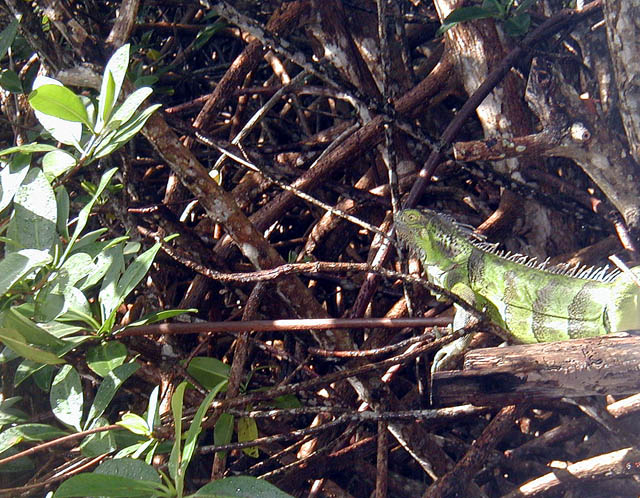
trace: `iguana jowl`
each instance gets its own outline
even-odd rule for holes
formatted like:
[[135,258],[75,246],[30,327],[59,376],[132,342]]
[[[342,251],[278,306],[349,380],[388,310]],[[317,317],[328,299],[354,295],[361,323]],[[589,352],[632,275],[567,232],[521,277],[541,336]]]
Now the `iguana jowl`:
[[[626,272],[609,272],[606,268],[582,269],[542,265],[521,255],[509,256],[496,251],[495,246],[476,240],[469,231],[462,228],[449,217],[433,211],[404,210],[396,215],[395,224],[399,239],[417,253],[429,281],[452,292],[480,311],[484,311],[493,322],[504,330],[506,339],[519,343],[548,342],[604,335],[613,332],[640,329],[640,288]],[[453,329],[463,327],[468,316],[458,307]],[[435,360],[441,362],[464,346],[459,343],[455,348],[441,353]],[[640,276],[640,265],[631,270]],[[442,368],[435,363],[436,370]]]

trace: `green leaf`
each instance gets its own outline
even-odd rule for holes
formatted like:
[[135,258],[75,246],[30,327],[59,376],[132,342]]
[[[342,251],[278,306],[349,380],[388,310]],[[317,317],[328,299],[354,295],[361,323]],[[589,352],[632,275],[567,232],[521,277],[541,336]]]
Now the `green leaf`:
[[180,309],[164,310],[157,312],[153,312],[146,315],[139,320],[131,323],[121,329],[130,328],[154,323],[162,321],[181,315],[185,313],[197,313],[199,309],[193,308],[188,309]]
[[91,421],[102,415],[123,383],[134,373],[141,367],[136,363],[132,362],[117,367],[108,373],[101,383],[89,412],[85,426],[86,430],[91,422]]
[[145,481],[110,475],[105,475],[94,473],[83,473],[72,477],[61,484],[58,489],[54,494],[54,498],[71,498],[76,497],[99,496],[113,498],[149,498],[157,495],[160,488],[160,484],[153,482]]
[[10,204],[25,178],[29,170],[31,155],[19,153],[14,155],[8,163],[2,163],[3,167],[0,173],[0,211],[2,211]]
[[504,23],[504,29],[506,34],[512,37],[518,37],[522,36],[527,33],[530,27],[530,23],[531,19],[529,14],[525,13],[507,19]]
[[68,306],[64,295],[57,293],[49,292],[48,288],[43,288],[38,294],[34,314],[34,319],[40,322],[45,322],[53,320],[57,318],[65,312]]
[[161,478],[157,471],[151,466],[140,461],[128,458],[106,460],[97,467],[94,473],[114,476],[118,476],[143,481],[154,482],[161,483]]
[[104,124],[108,119],[111,108],[114,102],[115,82],[110,71],[105,71],[102,81],[101,91],[99,99],[98,119],[96,127],[97,133],[103,133],[104,128]]
[[112,56],[105,67],[99,99],[98,120],[98,131],[101,131],[103,125],[108,122],[113,107],[119,96],[129,62],[130,45],[126,44],[119,48]]
[[28,98],[30,105],[36,110],[40,112],[66,121],[83,123],[91,130],[92,128],[86,109],[81,100],[76,94],[66,87],[54,84],[45,84],[33,90]]
[[488,8],[477,6],[470,6],[456,9],[447,16],[444,20],[441,27],[436,31],[436,36],[440,36],[460,22],[464,22],[478,19],[495,18],[501,13],[493,8]]
[[184,476],[182,473],[181,459],[182,455],[181,448],[182,426],[182,417],[184,393],[188,384],[187,382],[183,382],[176,388],[171,400],[171,405],[174,421],[174,440],[168,464],[169,473],[179,494],[181,496],[184,482]]
[[[48,393],[50,389],[51,384],[56,371],[55,367],[52,365],[41,365],[41,367],[34,370],[32,374],[33,380],[36,386],[42,391]],[[31,361],[25,360],[22,362],[23,364]]]
[[[95,256],[93,266],[94,270],[81,284],[79,287],[81,290],[85,291],[101,282],[109,269],[112,262],[112,260],[107,253],[108,249],[104,249]],[[100,246],[104,246],[107,244],[101,242],[92,247],[90,246],[85,246],[87,251],[93,252],[94,248]],[[77,248],[80,244],[78,242]]]
[[142,76],[138,78],[134,81],[134,87],[137,88],[141,88],[146,86],[150,86],[158,82],[159,78],[155,75],[145,75],[147,76]]
[[[234,426],[234,416],[225,412],[220,415],[214,427],[214,444],[216,446],[229,444],[232,438]],[[223,455],[227,452],[217,452]]]
[[207,389],[213,389],[223,381],[228,381],[230,370],[230,366],[215,358],[205,357],[194,357],[189,363],[187,367],[187,372],[195,378],[201,385]]
[[22,396],[16,396],[14,397],[8,398],[0,403],[0,426],[3,426],[7,424],[14,424],[28,420],[28,415],[18,408],[13,406],[22,400]]
[[2,156],[19,152],[27,154],[38,152],[47,152],[55,150],[58,150],[57,147],[50,145],[37,143],[33,143],[17,146],[11,147],[6,149],[0,150],[0,156]]
[[[111,452],[117,449],[117,446],[114,435],[112,430],[94,433],[84,438],[80,445],[81,455],[87,458],[91,458]],[[104,417],[100,417],[91,425],[90,429],[96,429],[102,427],[108,426],[109,422]]]
[[117,295],[123,300],[131,293],[142,279],[147,273],[156,255],[161,247],[161,243],[156,243],[149,249],[137,257],[127,268],[118,282],[116,290]]
[[57,213],[55,194],[43,173],[39,168],[32,168],[27,174],[22,184],[16,193],[14,199],[15,216],[14,220],[18,236],[17,241],[22,248],[36,249],[50,251],[57,239],[56,227]]
[[115,315],[114,313],[118,305],[119,300],[116,291],[117,282],[121,274],[124,270],[124,258],[122,253],[123,249],[121,243],[119,245],[109,248],[103,252],[104,257],[108,262],[108,267],[102,282],[98,297],[101,311],[102,321],[102,328],[105,330],[110,330],[113,323],[108,323]]
[[41,322],[48,322],[57,318],[71,308],[82,314],[90,314],[90,309],[86,297],[75,286],[77,282],[92,274],[94,267],[91,256],[85,253],[79,252],[71,255],[53,275],[49,282],[38,292],[35,302],[34,320]]
[[101,178],[100,182],[94,194],[90,200],[81,210],[78,215],[75,228],[61,261],[64,261],[73,248],[77,239],[87,224],[93,206],[107,186],[116,172],[118,168],[112,168],[104,173]]
[[185,440],[181,463],[181,475],[185,475],[188,466],[194,453],[199,435],[201,431],[202,420],[213,400],[221,390],[222,385],[226,383],[220,383],[216,388],[209,392],[200,405],[195,415],[187,432]]
[[114,130],[118,128],[122,125],[128,122],[141,105],[154,91],[149,87],[143,87],[133,92],[117,110],[111,118],[107,126],[107,129]]
[[151,437],[152,431],[145,420],[145,419],[136,414],[132,413],[125,413],[122,417],[120,421],[116,422],[116,424],[125,428],[131,432],[135,434],[142,435],[147,437]]
[[[238,419],[238,426],[237,430],[238,434],[238,442],[245,442],[252,441],[258,438],[258,429],[254,418],[242,417]],[[241,450],[247,455],[253,458],[258,458],[259,452],[257,447],[248,447]]]
[[118,281],[114,292],[112,305],[113,307],[107,319],[98,333],[103,333],[111,329],[113,325],[117,309],[124,301],[128,295],[132,292],[148,271],[157,253],[162,246],[157,243],[149,249],[137,257],[126,269]]
[[513,2],[510,0],[483,0],[482,7],[488,10],[495,11],[496,17],[502,17],[506,15],[509,9]]
[[0,72],[0,86],[6,91],[14,93],[19,94],[23,93],[22,83],[18,75],[14,71],[7,69],[2,69]]
[[150,395],[147,410],[147,417],[146,421],[147,425],[151,431],[155,428],[156,424],[159,423],[159,394],[160,388],[159,386],[155,386]]
[[15,17],[12,20],[6,28],[4,28],[0,34],[0,59],[4,58],[7,53],[9,48],[12,44],[15,39],[18,30],[19,22]]
[[[45,383],[47,388],[42,390],[49,390],[53,376],[52,372],[53,366],[40,363],[25,359],[20,363],[16,369],[14,379],[14,385],[17,387],[27,379],[41,372],[47,372],[51,373],[45,379],[39,378],[36,384],[41,390]],[[4,353],[10,350],[5,349]],[[46,382],[47,378],[49,382]]]
[[55,377],[51,387],[50,396],[50,405],[55,416],[62,422],[73,427],[79,431],[82,430],[81,424],[83,405],[83,396],[80,378],[76,370],[70,365],[64,365]]
[[25,424],[17,426],[11,427],[0,433],[0,454],[9,448],[18,444],[24,441],[33,442],[40,442],[50,440],[68,435],[67,433],[47,424]]
[[54,348],[64,346],[65,342],[56,337],[45,330],[13,308],[11,308],[2,314],[2,324],[4,327],[14,329],[24,338],[26,342],[38,346],[42,346]]
[[[27,457],[24,457],[14,460],[0,466],[0,473],[5,474],[20,473],[25,474],[34,475],[35,471],[35,465],[32,459]],[[18,453],[18,449],[12,448],[0,454],[0,458],[11,457]]]
[[51,364],[49,365],[64,363],[58,356],[50,352],[28,345],[23,337],[15,330],[7,328],[0,328],[0,341],[20,356],[38,363]]
[[51,262],[52,258],[47,252],[34,249],[23,249],[17,252],[12,252],[0,261],[0,295],[5,294],[15,283],[19,281],[36,268],[43,266]]
[[97,240],[101,237],[109,230],[105,228],[100,229],[89,232],[78,239],[74,246],[72,253],[79,251],[86,252],[95,257],[102,251],[111,246],[115,245],[123,240],[127,240],[127,237],[119,237],[115,240],[119,241],[112,244],[111,241],[103,241]]
[[75,252],[69,256],[57,270],[57,275],[51,280],[53,292],[63,293],[70,287],[74,286],[78,282],[89,275],[95,270],[92,257],[88,254],[84,252]]
[[110,341],[91,348],[87,352],[86,360],[89,368],[102,377],[108,375],[110,371],[124,363],[128,352],[126,346],[120,342],[116,341]]
[[191,496],[203,498],[208,497],[222,498],[223,497],[246,498],[292,498],[290,495],[282,491],[267,481],[248,476],[234,476],[208,483]]
[[[80,142],[82,135],[82,123],[76,122],[72,122],[41,112],[36,109],[35,112],[36,117],[45,130],[53,136],[55,140],[68,145],[72,145],[82,152]],[[33,84],[33,89],[36,90],[41,86],[50,85],[56,85],[62,87],[61,83],[54,79],[42,76],[37,76]]]
[[57,231],[63,238],[67,239],[69,238],[68,227],[70,208],[70,201],[68,193],[64,185],[60,185],[55,190],[57,209]]
[[226,23],[216,22],[215,23],[206,25],[203,29],[199,31],[194,42],[194,49],[197,50],[203,46],[209,41],[211,37],[225,27]]
[[125,144],[142,129],[148,119],[161,105],[157,104],[148,107],[137,115],[131,120],[118,129],[108,140],[104,140],[96,149],[93,155],[94,158],[100,158],[110,154]]
[[47,153],[42,160],[42,168],[47,180],[51,181],[72,169],[77,163],[75,157],[63,150],[55,150]]

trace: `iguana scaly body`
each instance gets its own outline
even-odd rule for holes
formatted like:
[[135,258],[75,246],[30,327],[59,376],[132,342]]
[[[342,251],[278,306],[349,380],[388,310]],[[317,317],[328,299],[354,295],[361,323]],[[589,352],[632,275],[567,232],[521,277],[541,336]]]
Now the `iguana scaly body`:
[[[496,251],[495,246],[474,238],[470,231],[463,229],[448,216],[431,211],[403,210],[395,217],[395,225],[399,239],[417,253],[429,281],[457,295],[478,310],[485,312],[493,322],[505,331],[506,339],[519,343],[547,342],[590,337],[628,330],[640,329],[640,288],[626,272],[558,266],[549,267],[519,255],[509,256]],[[465,317],[461,322],[457,311],[454,328],[464,326]],[[640,265],[630,270],[640,276]]]

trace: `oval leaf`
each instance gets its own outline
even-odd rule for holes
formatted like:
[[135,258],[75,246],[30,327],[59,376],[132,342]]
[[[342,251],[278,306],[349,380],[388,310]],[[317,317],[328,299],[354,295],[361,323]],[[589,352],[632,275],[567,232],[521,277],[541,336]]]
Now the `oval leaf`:
[[[258,429],[254,418],[242,417],[238,419],[238,426],[237,430],[238,434],[238,442],[243,442],[252,441],[258,438]],[[258,458],[259,452],[257,447],[248,447],[241,450],[247,455],[253,458]]]
[[96,396],[88,414],[85,429],[87,429],[89,425],[93,420],[102,415],[120,387],[133,373],[139,369],[139,365],[133,362],[115,368],[104,378],[97,391]]
[[17,237],[16,241],[22,248],[38,249],[47,251],[51,249],[57,238],[56,230],[57,212],[55,193],[40,168],[32,168],[27,174],[22,184],[14,196],[15,216],[14,221],[16,225]]
[[53,496],[56,498],[66,498],[96,496],[104,496],[112,498],[139,498],[144,497],[157,496],[158,484],[151,482],[132,479],[119,476],[83,473],[72,477],[66,481],[62,483]]
[[34,269],[51,262],[52,258],[47,252],[34,249],[25,249],[9,254],[0,261],[0,295],[5,293],[17,282]]
[[213,389],[221,382],[229,379],[230,366],[215,358],[205,357],[194,357],[189,363],[187,367],[187,372],[191,375],[207,389]]
[[120,459],[106,460],[97,467],[94,473],[107,475],[124,477],[143,481],[160,482],[161,478],[156,470],[151,466],[139,460],[128,458],[122,458]]
[[127,97],[125,101],[117,110],[109,121],[108,129],[110,130],[115,129],[124,124],[127,123],[140,106],[154,91],[149,87],[144,87],[137,90]]
[[218,480],[207,484],[198,490],[193,496],[232,496],[236,498],[293,498],[267,481],[248,476],[235,476]]
[[55,377],[51,387],[50,396],[50,402],[52,410],[55,416],[62,422],[73,427],[79,431],[81,430],[81,423],[83,403],[83,396],[81,383],[79,375],[75,369],[70,365],[64,365]]
[[151,436],[151,431],[147,423],[143,418],[136,414],[132,413],[125,413],[120,421],[115,423],[125,428],[131,432],[135,434],[146,436]]
[[36,110],[44,114],[52,116],[67,121],[84,123],[91,129],[87,112],[81,100],[76,94],[66,87],[53,84],[45,84],[32,91],[28,98],[30,105]]
[[58,356],[50,352],[28,345],[23,337],[15,330],[7,328],[0,328],[0,341],[20,356],[24,358],[40,364],[51,364],[49,365],[64,363]]
[[90,369],[102,377],[105,377],[110,371],[124,363],[127,355],[127,349],[125,345],[117,341],[111,341],[89,349],[87,353],[87,363]]
[[126,44],[119,48],[112,56],[105,67],[99,99],[99,104],[98,117],[99,121],[98,128],[100,129],[103,124],[107,123],[114,105],[118,98],[126,74],[129,58],[130,45]]
[[[53,136],[57,140],[65,144],[75,146],[78,150],[82,151],[80,144],[82,133],[82,123],[71,122],[57,117],[51,116],[35,109],[35,114],[38,120],[45,130]],[[37,76],[33,84],[33,90],[45,85],[52,85],[63,86],[61,83],[54,79],[43,76]]]
[[42,162],[43,171],[47,179],[50,181],[62,175],[74,167],[77,163],[75,157],[68,153],[62,150],[56,150],[48,153],[43,157]]

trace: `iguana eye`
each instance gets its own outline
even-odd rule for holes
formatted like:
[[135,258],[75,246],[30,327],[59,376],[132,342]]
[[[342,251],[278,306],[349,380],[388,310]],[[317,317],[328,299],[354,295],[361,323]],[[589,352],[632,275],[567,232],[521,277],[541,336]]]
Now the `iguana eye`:
[[408,219],[408,221],[414,222],[418,220],[419,218],[419,214],[415,211],[410,211],[407,213]]

